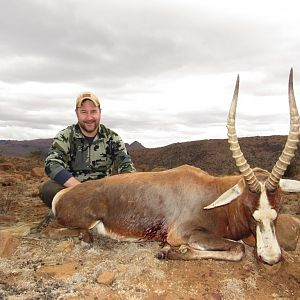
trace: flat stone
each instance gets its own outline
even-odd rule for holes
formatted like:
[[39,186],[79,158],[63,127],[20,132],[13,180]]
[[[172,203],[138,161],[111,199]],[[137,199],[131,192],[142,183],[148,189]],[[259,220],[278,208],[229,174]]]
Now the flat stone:
[[12,163],[8,162],[2,162],[4,163],[0,163],[0,170],[3,171],[14,171],[16,170],[16,166]]
[[107,285],[111,285],[115,279],[116,275],[116,273],[114,272],[106,271],[102,273],[97,277],[97,282],[101,284]]
[[49,238],[57,240],[60,239],[71,237],[76,237],[80,236],[80,230],[78,229],[59,228],[54,228],[48,227],[46,229],[42,231],[42,235]]
[[0,227],[0,231],[9,233],[14,236],[19,236],[21,237],[26,236],[30,234],[31,226],[28,224],[18,224],[18,225],[7,227]]
[[12,256],[15,252],[19,244],[18,240],[16,239],[12,233],[2,230],[0,230],[0,257],[7,257]]
[[76,262],[65,262],[65,263],[57,265],[48,265],[42,266],[38,269],[37,274],[37,275],[48,278],[65,279],[72,276],[76,273],[78,272],[78,263]]

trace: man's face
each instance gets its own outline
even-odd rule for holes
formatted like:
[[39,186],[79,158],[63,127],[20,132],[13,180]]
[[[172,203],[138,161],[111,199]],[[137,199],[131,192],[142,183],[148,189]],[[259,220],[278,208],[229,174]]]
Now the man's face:
[[98,130],[98,129],[100,122],[101,113],[100,108],[96,106],[93,102],[89,100],[85,100],[82,105],[82,106],[76,109],[76,113],[78,120],[79,125],[83,134],[86,136],[95,136]]

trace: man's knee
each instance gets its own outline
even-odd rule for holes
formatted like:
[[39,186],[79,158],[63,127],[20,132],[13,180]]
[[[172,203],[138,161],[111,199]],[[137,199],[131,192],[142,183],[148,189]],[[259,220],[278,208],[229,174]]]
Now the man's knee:
[[39,196],[44,203],[50,208],[52,207],[52,201],[57,192],[58,192],[66,187],[59,184],[53,180],[48,180],[41,185],[39,189]]

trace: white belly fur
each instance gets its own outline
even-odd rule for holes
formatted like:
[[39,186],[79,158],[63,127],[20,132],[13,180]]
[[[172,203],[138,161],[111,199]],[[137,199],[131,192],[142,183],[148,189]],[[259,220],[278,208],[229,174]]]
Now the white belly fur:
[[98,234],[113,239],[121,241],[128,241],[132,242],[139,241],[142,239],[130,237],[125,237],[117,234],[109,230],[106,230],[106,229],[102,221],[99,220],[95,222],[88,228],[91,229],[96,228]]

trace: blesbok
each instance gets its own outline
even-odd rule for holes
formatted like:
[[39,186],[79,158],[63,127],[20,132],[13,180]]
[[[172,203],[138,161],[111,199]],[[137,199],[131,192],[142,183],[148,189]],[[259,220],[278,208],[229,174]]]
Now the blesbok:
[[179,259],[216,259],[236,261],[240,260],[244,253],[244,245],[238,241],[252,234],[256,237],[257,256],[264,262],[273,265],[281,260],[281,250],[275,235],[275,224],[282,202],[282,191],[293,192],[300,192],[300,181],[281,179],[297,148],[300,123],[293,90],[293,73],[291,69],[289,80],[290,131],[283,151],[271,172],[257,168],[252,169],[248,164],[239,146],[235,128],[235,118],[239,87],[239,76],[237,80],[227,122],[229,145],[241,175],[218,177],[212,176],[198,168],[186,165],[160,172],[141,172],[117,175],[98,180],[86,182],[73,188],[63,190],[55,196],[52,208],[59,223],[70,228],[80,228],[87,232],[95,226],[99,234],[121,240],[135,241],[148,240],[162,241],[166,244],[157,255],[158,258]]

